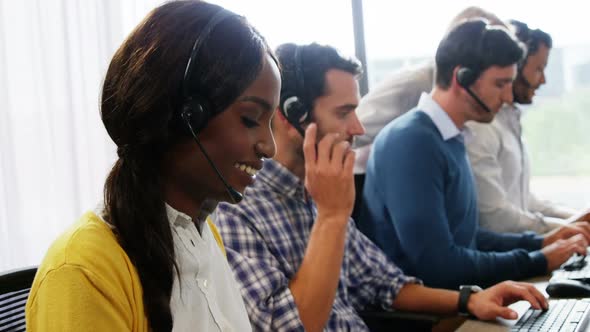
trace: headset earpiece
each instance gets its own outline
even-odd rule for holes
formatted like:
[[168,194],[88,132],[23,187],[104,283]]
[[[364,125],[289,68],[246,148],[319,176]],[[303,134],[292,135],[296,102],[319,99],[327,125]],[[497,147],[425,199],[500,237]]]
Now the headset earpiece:
[[305,103],[300,95],[304,92],[305,85],[303,72],[302,69],[303,68],[301,51],[302,51],[300,46],[295,46],[293,63],[294,81],[294,87],[289,91],[285,91],[281,94],[284,99],[281,104],[280,110],[291,125],[303,136],[304,136],[303,126],[311,121],[310,111],[310,107]]
[[193,98],[187,98],[182,106],[181,117],[186,125],[187,125],[188,129],[193,131],[198,132],[203,129],[207,121],[206,111],[203,105],[199,102]]
[[465,67],[461,67],[457,72],[456,77],[456,79],[459,85],[464,88],[467,88],[474,84],[478,77],[478,73],[474,70],[470,68]]
[[473,69],[465,67],[461,67],[457,72],[456,79],[458,83],[486,112],[490,113],[492,112],[490,108],[470,89],[471,85],[475,83],[479,75],[479,72],[473,70]]
[[283,114],[289,123],[303,135],[303,127],[308,121],[309,113],[307,108],[304,103],[301,102],[297,96],[291,96],[284,101],[281,109]]

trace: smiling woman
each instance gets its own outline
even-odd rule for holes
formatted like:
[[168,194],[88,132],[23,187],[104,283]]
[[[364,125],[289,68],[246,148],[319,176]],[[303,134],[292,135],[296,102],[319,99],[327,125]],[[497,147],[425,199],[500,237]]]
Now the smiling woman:
[[[207,217],[218,201],[233,201],[225,185],[241,192],[253,182],[254,169],[260,169],[262,157],[273,157],[275,149],[269,122],[279,99],[280,81],[276,60],[262,36],[243,18],[218,6],[198,1],[174,1],[156,8],[139,24],[113,56],[103,85],[101,115],[105,128],[117,147],[118,158],[104,186],[104,207],[87,213],[52,245],[38,271],[27,306],[27,330],[69,330],[92,325],[94,329],[109,331],[233,330],[246,331],[251,328],[239,291],[223,254],[223,248],[216,230]],[[220,172],[228,181],[217,178]]]
[[[269,158],[273,156],[275,152],[274,143],[269,126],[270,120],[274,112],[273,106],[278,104],[279,85],[277,79],[279,75],[276,64],[271,56],[267,55],[264,59],[258,79],[251,84],[226,111],[212,118],[208,125],[198,135],[204,148],[215,162],[220,172],[231,186],[242,193],[246,186],[251,184],[253,180],[251,176],[239,168],[243,165],[248,168],[257,170],[262,167],[261,157]],[[210,165],[203,164],[202,168],[191,166],[196,160],[187,160],[180,162],[167,171],[170,176],[179,180],[186,189],[194,188],[211,187],[216,195],[217,200],[228,200],[225,186],[212,172]],[[194,151],[185,155],[189,158],[202,160],[203,155]],[[188,149],[196,149],[195,144],[189,144]],[[229,142],[224,145],[219,142]],[[236,168],[236,164],[241,165]]]

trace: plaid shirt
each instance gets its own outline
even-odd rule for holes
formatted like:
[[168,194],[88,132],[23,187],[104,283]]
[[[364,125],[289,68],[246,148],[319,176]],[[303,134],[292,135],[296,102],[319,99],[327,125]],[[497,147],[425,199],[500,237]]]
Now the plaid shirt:
[[[313,223],[317,216],[316,206],[307,194],[300,179],[274,160],[265,160],[264,167],[258,174],[254,185],[247,188],[243,202],[237,205],[220,204],[215,214],[215,219],[227,250],[227,256],[236,278],[241,285],[242,293],[254,330],[265,331],[304,331],[303,325],[289,287],[289,282],[296,274],[302,262]],[[381,250],[356,229],[354,222],[350,218],[347,233],[346,244],[337,292],[329,319],[324,331],[368,331],[367,327],[356,312],[374,305],[390,310],[395,297],[404,284],[418,281],[414,278],[405,276],[402,271],[390,262]]]

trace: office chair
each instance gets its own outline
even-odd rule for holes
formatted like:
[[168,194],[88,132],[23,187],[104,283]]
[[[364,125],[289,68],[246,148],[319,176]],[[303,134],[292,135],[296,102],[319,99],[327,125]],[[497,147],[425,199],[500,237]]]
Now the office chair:
[[363,174],[354,174],[355,188],[356,193],[354,205],[352,214],[351,215],[352,218],[358,226],[358,222],[360,219],[361,206],[363,202],[362,201],[363,190],[365,179],[365,173],[361,173]]
[[[389,312],[378,309],[369,309],[358,313],[359,314],[371,332],[400,331],[415,331],[413,332],[430,331],[440,321],[442,317],[436,315],[394,311],[396,312]],[[360,219],[361,208],[362,204],[362,195],[365,179],[365,174],[354,174],[355,182],[355,186],[356,194],[352,217],[358,227]]]
[[21,269],[11,270],[0,273],[0,332],[18,332],[26,330],[25,315],[25,307],[31,286],[37,270],[36,266]]

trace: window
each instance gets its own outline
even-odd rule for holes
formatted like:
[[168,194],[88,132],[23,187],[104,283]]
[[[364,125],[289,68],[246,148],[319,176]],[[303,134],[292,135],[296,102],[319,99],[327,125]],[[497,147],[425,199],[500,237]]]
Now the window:
[[[104,181],[116,157],[115,147],[104,130],[99,113],[99,98],[103,79],[112,56],[124,39],[148,12],[163,2],[162,0],[97,0],[80,2],[30,1],[1,1],[0,6],[0,128],[0,261],[0,271],[39,263],[51,243],[85,211],[93,209],[101,199]],[[353,54],[354,44],[350,3],[339,1],[245,1],[223,0],[218,3],[247,17],[261,32],[273,47],[285,42],[308,43],[313,41],[332,44],[345,53]]]
[[504,20],[515,19],[525,22],[532,28],[539,28],[551,34],[554,43],[546,73],[548,83],[540,89],[532,105],[526,109],[523,119],[524,134],[531,160],[533,178],[531,182],[532,190],[541,197],[580,208],[590,204],[590,142],[588,135],[590,131],[590,100],[587,96],[590,91],[590,34],[579,26],[587,19],[582,3],[570,2],[566,6],[558,2],[540,2],[531,0],[513,1],[466,1],[438,2],[421,0],[404,3],[402,8],[399,3],[368,0],[363,3],[369,79],[369,87],[373,86],[395,70],[433,57],[439,42],[453,17],[467,6],[476,5],[494,13]]
[[305,0],[291,1],[270,1],[254,0],[248,1],[220,0],[214,2],[244,16],[264,35],[271,47],[275,48],[280,44],[290,42],[301,44],[316,42],[323,44],[328,44],[335,47],[344,54],[354,55],[354,44],[351,5],[349,1],[330,0],[322,1]]

